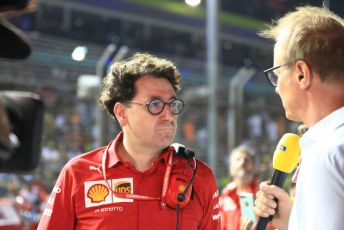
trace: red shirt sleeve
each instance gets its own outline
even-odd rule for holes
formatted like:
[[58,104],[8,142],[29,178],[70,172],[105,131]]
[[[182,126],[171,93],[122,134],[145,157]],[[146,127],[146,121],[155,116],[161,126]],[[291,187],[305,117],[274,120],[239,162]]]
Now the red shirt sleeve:
[[61,172],[50,196],[46,206],[43,212],[39,225],[37,229],[39,230],[43,230],[47,229],[52,230],[57,230],[61,229],[68,230],[73,230],[75,226],[75,214],[73,200],[73,178],[66,166],[65,166]]

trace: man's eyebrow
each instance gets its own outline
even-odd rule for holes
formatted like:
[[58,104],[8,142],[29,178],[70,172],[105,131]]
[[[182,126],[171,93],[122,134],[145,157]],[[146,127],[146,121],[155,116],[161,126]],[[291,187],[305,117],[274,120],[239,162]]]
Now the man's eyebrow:
[[[152,96],[148,99],[151,101],[152,100],[159,99],[163,101],[162,97],[160,96]],[[178,98],[176,97],[178,96],[175,95],[171,96],[168,100],[168,101]]]
[[161,97],[159,96],[153,96],[149,97],[150,102],[151,100],[160,99],[161,101]]

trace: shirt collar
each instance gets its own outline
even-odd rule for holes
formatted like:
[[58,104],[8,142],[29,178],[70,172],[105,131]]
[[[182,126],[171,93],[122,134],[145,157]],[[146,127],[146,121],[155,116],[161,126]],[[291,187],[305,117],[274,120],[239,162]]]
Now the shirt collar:
[[301,146],[305,145],[311,141],[322,141],[328,138],[328,135],[338,128],[338,127],[343,125],[344,123],[343,116],[344,118],[344,107],[342,107],[333,112],[321,120],[308,130],[302,137],[300,141]]
[[104,154],[108,154],[107,158],[108,158],[106,166],[108,168],[110,168],[117,164],[117,163],[121,161],[117,151],[118,145],[120,143],[123,141],[123,132],[121,131],[117,136],[115,140],[110,143],[107,148],[107,153]]
[[[121,131],[117,136],[114,141],[113,141],[108,145],[107,150],[108,151],[107,154],[108,154],[107,158],[108,158],[106,166],[108,168],[110,168],[116,165],[117,163],[122,162],[122,161],[119,156],[117,150],[118,152],[118,146],[123,140],[123,131]],[[167,163],[169,154],[172,151],[174,151],[174,148],[170,146],[166,147],[168,148],[165,148],[157,160],[154,161],[156,162],[160,162]]]

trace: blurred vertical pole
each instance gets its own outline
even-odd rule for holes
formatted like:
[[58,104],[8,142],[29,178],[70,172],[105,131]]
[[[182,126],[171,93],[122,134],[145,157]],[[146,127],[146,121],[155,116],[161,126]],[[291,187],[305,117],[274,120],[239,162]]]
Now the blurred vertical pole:
[[[101,84],[100,91],[101,92],[102,87],[102,83],[108,69],[112,62],[115,55],[117,51],[117,46],[113,44],[109,44],[104,51],[102,55],[98,61],[96,67],[96,73],[100,79],[101,80]],[[107,113],[105,110],[101,109],[98,112],[97,117],[97,121],[96,119],[98,130],[97,141],[96,146],[100,146],[108,144],[106,143],[109,139],[108,134],[109,130],[108,123],[108,118]]]
[[245,86],[249,81],[255,75],[256,69],[243,66],[237,72],[231,79],[229,87],[229,99],[228,97],[229,104],[228,115],[229,119],[228,136],[228,146],[227,153],[231,152],[242,140],[242,132],[245,120],[243,121],[244,114],[243,110],[244,104],[244,90]]
[[70,31],[71,27],[71,9],[66,7],[64,8],[63,9],[63,31],[66,33]]
[[207,127],[208,133],[208,161],[210,165],[213,170],[215,175],[217,175],[217,158],[218,146],[217,142],[218,138],[217,127],[218,124],[217,119],[217,95],[216,95],[218,79],[218,39],[219,30],[218,15],[218,0],[206,0],[206,10],[207,14],[206,19],[206,52],[208,87],[209,91],[208,104]]
[[[114,62],[122,60],[127,54],[129,52],[129,48],[126,46],[120,46],[119,48],[113,44],[109,44],[104,51],[102,55],[98,61],[96,67],[96,73],[102,82],[108,71],[110,66]],[[97,145],[107,145],[109,141],[113,138],[113,130],[109,129],[114,125],[110,125],[114,122],[110,117],[105,110],[99,110],[97,117],[97,126],[99,130],[97,138]],[[102,83],[101,86],[102,88]],[[101,87],[100,90],[101,92]]]
[[330,0],[324,0],[323,2],[323,6],[327,8],[328,9],[330,9]]

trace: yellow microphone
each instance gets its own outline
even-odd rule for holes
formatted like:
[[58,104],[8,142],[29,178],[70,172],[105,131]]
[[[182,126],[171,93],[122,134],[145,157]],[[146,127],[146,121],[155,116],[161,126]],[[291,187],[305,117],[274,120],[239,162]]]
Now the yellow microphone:
[[[289,173],[291,173],[298,163],[300,158],[300,153],[299,136],[295,134],[289,133],[285,133],[282,137],[278,143],[275,151],[273,157],[273,167],[275,170],[271,180],[271,184],[282,188],[284,184],[285,180]],[[260,217],[257,226],[257,230],[265,230],[268,222],[272,219],[273,215],[268,217]]]
[[299,141],[300,137],[298,135],[291,133],[285,133],[279,141],[273,156],[273,167],[274,169],[288,174],[292,172],[297,165],[300,159],[300,148]]

